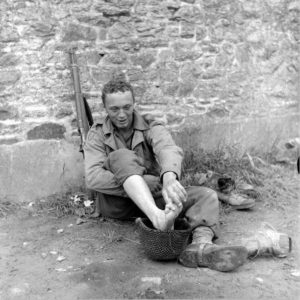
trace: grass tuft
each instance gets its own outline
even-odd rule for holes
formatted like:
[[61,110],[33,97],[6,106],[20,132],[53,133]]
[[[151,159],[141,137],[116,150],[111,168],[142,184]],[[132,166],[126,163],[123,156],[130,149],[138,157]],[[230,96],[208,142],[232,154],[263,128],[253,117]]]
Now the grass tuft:
[[209,152],[201,148],[195,149],[187,149],[185,152],[185,157],[183,163],[183,178],[189,178],[185,183],[189,185],[192,184],[197,184],[196,180],[194,176],[197,173],[207,173],[208,171],[212,171],[223,176],[228,176],[233,178],[237,181],[242,180],[250,184],[261,185],[261,171],[254,165],[252,165],[247,152],[243,152],[237,147],[224,146],[224,147],[219,146],[216,150]]
[[[276,164],[271,152],[263,153],[253,149],[251,153],[245,151],[241,151],[241,147],[225,145],[226,146],[219,146],[215,151],[209,151],[199,148],[191,148],[186,150],[183,165],[183,184],[187,186],[190,185],[198,185],[199,177],[195,174],[211,171],[223,176],[228,176],[235,180],[237,186],[241,183],[247,183],[253,185],[259,196],[257,200],[263,201],[266,206],[277,207],[288,205],[291,201],[295,201],[299,195],[295,189],[297,185],[297,175],[290,165]],[[222,207],[223,212],[229,211],[226,207]]]
[[94,210],[94,202],[89,206],[85,206],[84,202],[88,200],[92,201],[87,193],[79,192],[74,194],[70,192],[65,194],[61,195],[54,194],[44,199],[39,200],[35,202],[35,208],[39,211],[45,211],[54,214],[58,217],[69,215],[76,215],[80,217],[90,216]]

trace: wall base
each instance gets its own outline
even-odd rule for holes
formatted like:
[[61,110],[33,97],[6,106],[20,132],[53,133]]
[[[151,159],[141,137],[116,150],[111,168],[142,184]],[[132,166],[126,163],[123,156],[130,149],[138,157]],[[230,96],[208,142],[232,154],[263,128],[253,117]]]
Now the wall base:
[[18,143],[11,145],[0,145],[0,169],[1,167],[0,178],[1,185],[0,192],[0,201],[25,202],[34,201],[53,194],[65,193],[71,189],[78,188],[84,186],[84,176],[83,159],[82,155],[78,150],[78,146],[73,145],[63,140],[36,140]]
[[237,145],[245,149],[249,149],[253,148],[262,151],[270,151],[273,146],[277,147],[286,142],[291,138],[300,137],[300,114],[296,114],[282,117],[256,118],[235,121],[227,120],[220,122],[213,121],[207,117],[199,117],[196,119],[190,119],[183,131],[176,133],[175,136],[176,140],[184,147],[188,145],[196,145],[207,150],[214,149],[220,145]]

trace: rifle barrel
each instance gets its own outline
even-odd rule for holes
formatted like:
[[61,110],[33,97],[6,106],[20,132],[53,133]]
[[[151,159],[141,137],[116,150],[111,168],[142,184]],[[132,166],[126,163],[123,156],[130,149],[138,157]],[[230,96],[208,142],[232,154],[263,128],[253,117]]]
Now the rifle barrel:
[[77,113],[78,129],[81,136],[82,142],[83,145],[85,143],[87,134],[89,129],[89,126],[85,116],[86,116],[86,113],[84,105],[83,98],[81,91],[79,72],[79,68],[77,63],[75,51],[72,48],[69,53],[72,72],[72,76],[74,85],[75,98],[76,110]]

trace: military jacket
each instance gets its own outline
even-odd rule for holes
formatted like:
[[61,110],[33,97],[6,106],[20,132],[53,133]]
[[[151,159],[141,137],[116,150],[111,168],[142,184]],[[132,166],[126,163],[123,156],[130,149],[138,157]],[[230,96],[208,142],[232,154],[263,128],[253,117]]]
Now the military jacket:
[[[181,166],[183,155],[182,149],[175,144],[171,135],[161,123],[145,116],[141,116],[137,111],[134,111],[133,122],[133,135],[130,150],[133,150],[143,160],[146,170],[146,174],[149,174],[162,177],[165,172],[171,171],[175,173],[179,180],[181,173]],[[91,189],[105,194],[126,196],[124,189],[114,178],[114,174],[105,168],[105,162],[111,152],[123,148],[128,149],[118,134],[117,130],[113,125],[108,116],[102,121],[98,122],[93,125],[88,134],[84,148],[85,160],[85,175],[87,187]]]

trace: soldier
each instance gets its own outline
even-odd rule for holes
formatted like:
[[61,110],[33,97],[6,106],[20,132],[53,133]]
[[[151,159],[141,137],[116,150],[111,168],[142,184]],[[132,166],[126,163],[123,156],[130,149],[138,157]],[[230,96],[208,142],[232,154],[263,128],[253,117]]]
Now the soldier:
[[[106,118],[101,122],[95,123],[89,132],[84,149],[85,157],[85,171],[87,187],[97,192],[98,208],[103,216],[120,219],[134,218],[146,215],[150,220],[155,228],[159,230],[167,230],[172,228],[175,218],[184,216],[193,230],[193,241],[180,255],[179,260],[183,265],[191,267],[203,266],[222,271],[232,271],[246,261],[248,254],[247,248],[243,246],[220,246],[212,243],[213,239],[218,238],[219,220],[219,202],[216,192],[206,187],[194,186],[185,189],[180,183],[181,167],[184,152],[174,142],[170,134],[161,123],[145,116],[141,116],[135,109],[134,93],[130,84],[121,79],[113,79],[104,86],[102,93],[102,101],[107,114]],[[256,244],[252,240],[250,244],[252,253],[256,253]]]

